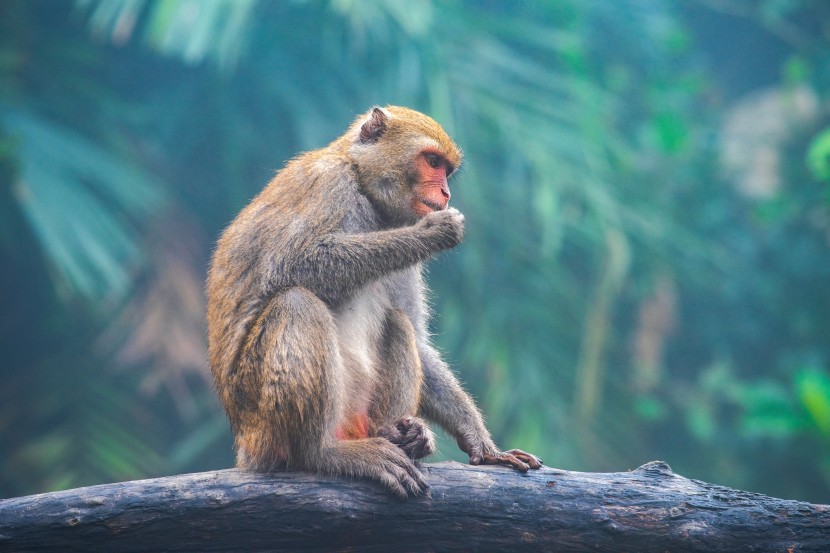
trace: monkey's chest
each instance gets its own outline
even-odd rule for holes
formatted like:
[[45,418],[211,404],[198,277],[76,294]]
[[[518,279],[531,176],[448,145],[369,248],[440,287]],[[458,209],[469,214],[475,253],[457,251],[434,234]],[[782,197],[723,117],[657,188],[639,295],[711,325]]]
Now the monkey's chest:
[[347,303],[335,312],[338,346],[343,365],[344,411],[343,416],[347,417],[356,414],[365,415],[373,393],[381,355],[380,347],[387,315],[391,307],[391,301],[384,285],[379,281],[366,287]]

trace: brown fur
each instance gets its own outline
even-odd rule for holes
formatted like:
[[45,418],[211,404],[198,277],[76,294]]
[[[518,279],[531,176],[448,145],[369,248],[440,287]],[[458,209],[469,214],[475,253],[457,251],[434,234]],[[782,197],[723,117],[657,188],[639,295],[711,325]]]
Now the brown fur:
[[[463,215],[447,206],[446,176],[461,164],[461,152],[438,124],[427,116],[405,108],[391,106],[361,115],[344,135],[325,148],[301,155],[288,163],[222,234],[213,257],[207,283],[210,362],[220,400],[227,411],[235,437],[238,466],[255,470],[300,469],[376,479],[400,496],[423,493],[427,486],[412,460],[431,454],[434,448],[432,433],[416,415],[421,415],[444,426],[471,457],[471,461],[510,464],[521,470],[540,465],[536,458],[522,452],[500,452],[494,445],[475,406],[429,342],[421,263],[438,251],[456,246],[463,236]],[[441,166],[425,169],[425,152],[440,152]],[[420,199],[436,207],[427,209]]]

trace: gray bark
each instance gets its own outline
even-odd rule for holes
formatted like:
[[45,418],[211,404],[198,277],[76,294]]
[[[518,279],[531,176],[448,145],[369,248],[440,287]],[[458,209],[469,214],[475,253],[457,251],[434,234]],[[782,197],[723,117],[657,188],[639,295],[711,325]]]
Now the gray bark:
[[0,551],[92,551],[125,552],[152,551],[378,551],[536,551],[737,552],[741,551],[830,552],[830,506],[778,499],[688,479],[673,473],[665,463],[653,462],[626,473],[580,473],[546,468],[523,475],[501,467],[473,467],[450,462],[422,466],[431,487],[429,496],[400,502],[373,483],[294,473],[257,474],[227,470],[120,483],[0,500]]

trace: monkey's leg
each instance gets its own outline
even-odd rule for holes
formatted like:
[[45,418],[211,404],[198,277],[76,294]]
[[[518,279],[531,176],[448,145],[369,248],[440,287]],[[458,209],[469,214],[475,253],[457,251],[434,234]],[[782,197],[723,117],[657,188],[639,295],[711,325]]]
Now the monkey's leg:
[[423,374],[417,348],[415,330],[409,318],[400,310],[393,310],[388,313],[385,323],[380,352],[377,383],[369,412],[369,416],[379,436],[383,437],[399,447],[412,459],[420,459],[432,454],[435,450],[435,439],[433,433],[422,419],[414,416],[418,409]]
[[420,494],[428,487],[419,471],[400,449],[382,438],[342,441],[336,439],[334,430],[341,414],[341,403],[346,394],[342,377],[343,370],[336,340],[335,324],[326,304],[305,288],[295,287],[282,292],[272,299],[251,330],[239,363],[240,383],[236,390],[246,401],[247,411],[243,410],[236,428],[240,465],[257,470],[272,470],[280,466],[329,474],[372,478],[402,497]]
[[233,381],[232,403],[238,407],[237,416],[231,418],[236,437],[238,467],[262,471],[288,467],[300,468],[307,462],[306,457],[319,448],[335,417],[340,397],[334,376],[340,358],[336,344],[332,339],[333,321],[329,313],[310,292],[300,288],[292,288],[278,294],[270,300],[250,330],[234,371],[230,377]]

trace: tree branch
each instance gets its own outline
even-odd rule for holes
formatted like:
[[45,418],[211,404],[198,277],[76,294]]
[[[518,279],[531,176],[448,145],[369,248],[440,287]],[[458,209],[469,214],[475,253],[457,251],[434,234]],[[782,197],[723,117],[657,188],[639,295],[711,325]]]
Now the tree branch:
[[652,462],[628,473],[581,473],[546,468],[523,475],[500,467],[472,467],[450,462],[422,466],[431,485],[430,496],[401,502],[374,484],[298,473],[257,474],[226,470],[104,485],[10,499],[0,501],[0,551],[93,551],[123,552],[173,550],[178,551],[450,551],[685,551],[734,551],[830,552],[830,506],[773,498],[688,479],[673,473],[664,462]]

